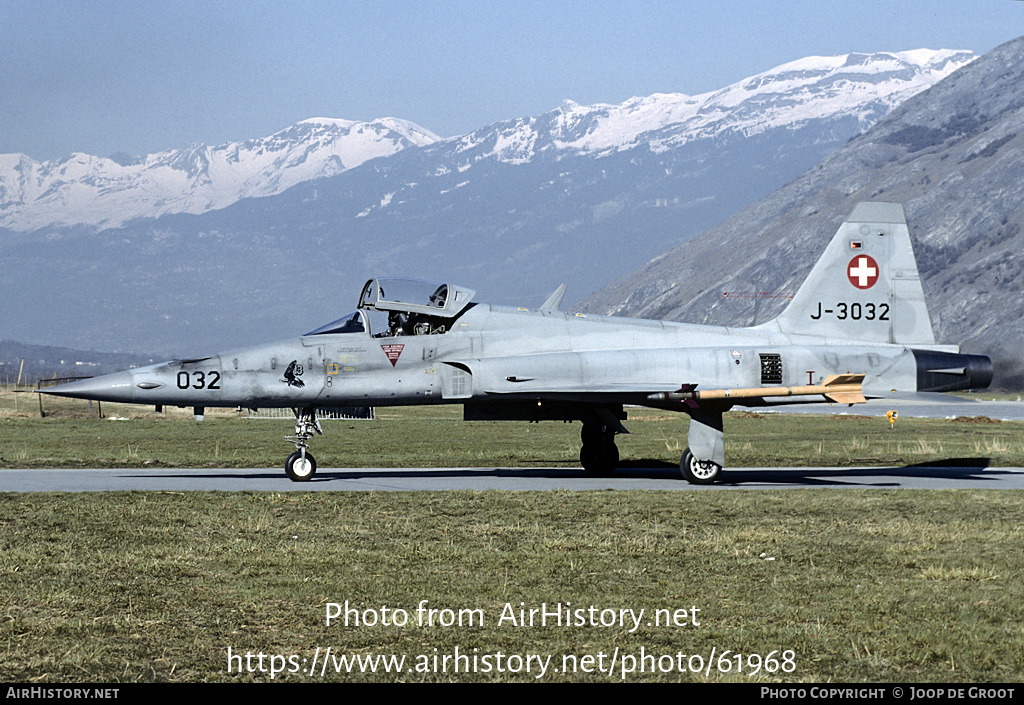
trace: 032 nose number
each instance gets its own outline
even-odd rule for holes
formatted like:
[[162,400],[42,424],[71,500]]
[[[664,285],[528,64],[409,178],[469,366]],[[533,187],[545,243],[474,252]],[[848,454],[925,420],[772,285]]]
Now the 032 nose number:
[[221,372],[214,370],[208,372],[196,371],[192,372],[186,371],[182,371],[178,372],[176,381],[178,389],[199,389],[220,390],[220,384]]

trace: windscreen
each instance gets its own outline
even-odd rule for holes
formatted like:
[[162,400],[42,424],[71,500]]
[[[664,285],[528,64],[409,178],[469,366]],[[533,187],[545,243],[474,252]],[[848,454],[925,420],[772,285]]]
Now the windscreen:
[[319,335],[365,332],[366,328],[360,311],[356,311],[305,334],[306,336]]

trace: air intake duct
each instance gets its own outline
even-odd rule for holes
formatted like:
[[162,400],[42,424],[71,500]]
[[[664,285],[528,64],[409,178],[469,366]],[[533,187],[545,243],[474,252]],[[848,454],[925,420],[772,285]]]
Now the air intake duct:
[[917,371],[917,392],[940,392],[987,388],[992,381],[993,369],[991,360],[988,356],[949,353],[925,350],[912,350],[916,361]]

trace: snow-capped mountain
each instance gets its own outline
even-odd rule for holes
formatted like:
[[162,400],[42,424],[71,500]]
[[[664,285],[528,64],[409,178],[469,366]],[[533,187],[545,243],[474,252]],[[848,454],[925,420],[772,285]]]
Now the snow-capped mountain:
[[524,163],[545,152],[602,155],[646,145],[654,152],[667,151],[696,140],[742,135],[746,138],[778,127],[796,129],[811,122],[838,116],[855,120],[860,130],[868,128],[898,104],[975,59],[973,52],[919,49],[914,51],[802,58],[716,91],[694,96],[682,94],[659,94],[631,99],[619,105],[581,106],[567,99],[558,109],[539,116],[503,122],[457,139],[457,152],[471,152],[476,159],[492,156],[508,163]]
[[[837,117],[856,122],[858,132],[870,126],[894,106],[974,59],[972,52],[924,49],[904,52],[803,58],[703,95],[661,94],[631,99],[619,105],[581,106],[567,100],[557,109],[539,116],[501,122],[444,143],[463,170],[476,160],[491,158],[518,165],[546,153],[556,158],[585,155],[601,156],[642,146],[656,153],[671,150],[693,141],[739,135],[747,137],[780,127],[795,129],[810,122]],[[410,122],[388,117],[367,123],[315,117],[267,137],[215,146],[195,145],[132,159],[99,157],[78,153],[59,161],[39,163],[22,154],[0,155],[0,226],[19,231],[86,225],[101,228],[117,227],[133,219],[221,209],[243,198],[273,196],[299,183],[341,173],[374,158],[438,142],[438,136]]]
[[[407,123],[357,124],[319,120],[302,123],[268,139],[210,149],[202,147],[116,163],[83,156],[46,167],[50,181],[24,178],[34,165],[19,155],[0,159],[0,258],[4,263],[0,299],[20,301],[0,318],[0,338],[104,349],[131,347],[192,355],[312,329],[351,304],[367,277],[392,274],[450,281],[476,288],[480,301],[536,306],[561,282],[569,283],[567,305],[717,224],[804,173],[908,97],[975,58],[968,52],[924,51],[803,59],[700,96],[659,94],[614,105],[581,106],[570,102],[539,116],[501,121],[465,135],[441,140]],[[104,180],[86,167],[94,161],[122,169],[123,180]],[[363,138],[354,156],[332,132],[337,125],[347,139]],[[326,145],[337,149],[333,159],[322,157]],[[25,195],[24,182],[34,183],[32,195]]]
[[48,226],[92,225],[101,228],[116,227],[137,217],[153,218],[172,213],[200,213],[223,208],[244,198],[271,196],[308,180],[339,174],[370,159],[390,155],[409,146],[423,146],[439,139],[435,134],[407,121],[387,117],[369,123],[314,117],[263,138],[212,146],[197,145],[132,159],[105,158],[76,153],[63,160],[39,163],[22,154],[0,155],[0,226],[24,232]]

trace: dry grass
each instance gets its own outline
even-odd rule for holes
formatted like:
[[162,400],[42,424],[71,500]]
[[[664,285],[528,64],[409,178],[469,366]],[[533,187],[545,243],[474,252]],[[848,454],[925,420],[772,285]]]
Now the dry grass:
[[[593,673],[550,671],[544,681],[1019,682],[1024,671],[1024,500],[1018,492],[930,491],[680,492],[216,493],[105,493],[89,495],[0,495],[0,678],[5,681],[66,682],[270,680],[269,667],[229,672],[228,651],[312,659],[318,647],[339,655],[429,657],[454,653],[551,655],[560,667],[563,655],[688,655],[733,654],[707,672],[625,673]],[[696,626],[622,628],[585,625],[534,627],[498,623],[505,606],[539,608],[543,603],[607,609],[698,610]],[[423,599],[436,609],[479,610],[483,625],[440,627],[325,624],[326,604],[348,602],[360,611],[415,610]],[[493,671],[468,673],[429,667],[419,672],[277,673],[274,680],[534,681],[534,674]],[[792,673],[755,671],[752,660],[792,650]]]

